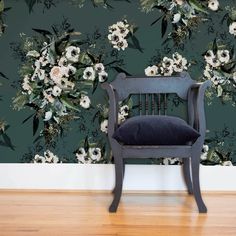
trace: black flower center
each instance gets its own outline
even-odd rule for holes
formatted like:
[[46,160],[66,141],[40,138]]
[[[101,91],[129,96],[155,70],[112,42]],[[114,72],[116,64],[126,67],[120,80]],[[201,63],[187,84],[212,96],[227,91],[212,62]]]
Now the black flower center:
[[98,151],[96,150],[94,150],[93,153],[93,155],[98,155]]
[[87,71],[86,74],[88,77],[92,75],[93,74],[89,71]]
[[77,54],[77,51],[75,49],[71,51],[71,55],[74,56],[78,55]]

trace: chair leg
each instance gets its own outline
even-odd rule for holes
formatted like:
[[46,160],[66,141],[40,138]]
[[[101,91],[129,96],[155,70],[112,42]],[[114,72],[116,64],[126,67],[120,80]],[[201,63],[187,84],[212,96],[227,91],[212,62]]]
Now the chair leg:
[[[125,171],[125,162],[123,160],[123,179],[124,181]],[[115,187],[113,188],[112,193],[114,194],[116,188],[116,184],[115,182]]]
[[123,183],[123,159],[119,156],[114,156],[115,168],[115,180],[116,182],[114,190],[114,197],[112,202],[109,208],[109,212],[116,212],[119,204],[122,191]]
[[185,181],[187,188],[189,194],[193,194],[193,190],[191,177],[190,172],[190,158],[183,158],[183,173]]
[[191,159],[192,178],[193,188],[193,193],[198,207],[199,213],[205,213],[207,212],[207,208],[204,202],[203,201],[201,194],[199,179],[199,174],[200,160],[200,156],[201,152],[193,150],[193,151]]

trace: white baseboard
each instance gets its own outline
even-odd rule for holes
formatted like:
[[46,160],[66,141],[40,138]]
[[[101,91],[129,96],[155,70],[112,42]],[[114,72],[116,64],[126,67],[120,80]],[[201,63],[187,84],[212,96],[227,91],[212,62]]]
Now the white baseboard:
[[[111,164],[92,164],[88,165],[78,164],[0,164],[0,189],[46,189],[69,190],[111,190],[114,185],[114,166]],[[124,183],[124,190],[186,190],[180,166],[139,165],[127,165]],[[202,190],[209,191],[236,191],[236,167],[222,166],[201,166],[200,171],[200,180]]]

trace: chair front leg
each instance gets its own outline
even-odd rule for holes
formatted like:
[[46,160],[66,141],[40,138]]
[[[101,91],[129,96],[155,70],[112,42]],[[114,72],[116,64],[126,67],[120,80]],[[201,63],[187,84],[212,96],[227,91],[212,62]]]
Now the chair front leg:
[[191,177],[190,172],[190,158],[183,158],[183,174],[184,178],[187,188],[189,194],[193,194],[193,190]]
[[[123,180],[124,182],[125,170],[125,161],[123,159]],[[117,186],[116,187],[117,184],[115,182],[115,187],[113,188],[112,192],[114,195],[115,190]]]
[[115,172],[115,187],[113,191],[114,195],[113,201],[112,202],[109,208],[109,212],[116,212],[120,201],[121,193],[122,195],[123,179],[123,158],[121,156],[114,154]]
[[192,148],[191,164],[192,174],[193,192],[195,198],[199,211],[199,213],[205,213],[207,212],[207,208],[204,202],[203,201],[201,194],[199,179],[199,172],[200,162],[200,158],[202,147],[202,145],[197,145],[193,147]]

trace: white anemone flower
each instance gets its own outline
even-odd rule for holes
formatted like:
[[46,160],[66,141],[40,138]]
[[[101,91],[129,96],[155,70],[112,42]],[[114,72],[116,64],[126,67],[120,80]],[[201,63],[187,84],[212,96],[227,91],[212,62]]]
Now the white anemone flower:
[[84,70],[83,74],[83,78],[86,80],[89,80],[94,81],[96,76],[95,73],[94,69],[92,68],[94,67],[88,67]]
[[174,61],[173,68],[175,72],[181,72],[185,70],[187,70],[187,59],[183,57],[180,54],[176,55],[178,54],[174,55],[173,54]]
[[103,120],[101,123],[100,128],[102,132],[107,133],[108,131],[108,120],[106,119],[107,120]]
[[114,33],[108,34],[108,38],[111,43],[113,44],[117,44],[118,42],[122,41],[123,37],[122,36],[119,32],[116,31],[112,32]]
[[232,22],[229,26],[229,33],[235,36],[236,36],[236,22]]
[[121,114],[126,117],[129,115],[129,106],[128,105],[124,105],[120,107],[120,114]]
[[43,156],[41,156],[37,154],[34,156],[34,163],[45,163],[46,161],[45,157]]
[[219,60],[215,57],[216,58],[213,58],[211,63],[208,63],[214,68],[219,67],[221,64]]
[[173,59],[166,57],[164,57],[162,61],[162,67],[165,68],[172,68],[172,67],[174,63]]
[[148,76],[156,76],[158,73],[158,67],[155,65],[151,66],[148,66],[145,70],[145,75]]
[[62,89],[59,87],[55,85],[52,90],[52,92],[53,96],[57,97],[61,95]]
[[87,154],[84,148],[79,148],[76,153],[76,157],[78,161],[78,163],[87,164],[93,163],[92,162],[91,158],[89,158],[88,159]]
[[110,26],[109,25],[108,29],[110,33],[112,33],[116,31],[119,31],[119,28],[117,24],[114,24]]
[[232,162],[230,161],[225,161],[221,164],[224,166],[233,166]]
[[80,48],[75,46],[70,46],[66,48],[65,51],[65,55],[68,60],[72,62],[78,62],[79,58],[80,50]]
[[217,11],[219,8],[219,1],[217,0],[209,0],[208,3],[208,8],[212,10],[213,11]]
[[217,52],[217,56],[220,62],[223,63],[228,63],[230,59],[230,54],[228,50],[218,50]]
[[204,56],[205,61],[210,64],[212,63],[212,61],[215,57],[215,55],[212,50],[208,50]]
[[50,150],[46,150],[44,153],[44,157],[45,157],[47,163],[58,163],[59,161],[59,159],[57,155],[53,154]]
[[174,14],[173,18],[172,23],[175,24],[179,22],[181,18],[181,14],[179,13],[175,13],[177,14]]
[[118,51],[122,49],[123,51],[128,47],[128,43],[126,39],[123,38],[115,44],[113,45],[113,49],[114,48],[118,49]]
[[201,157],[200,156],[201,160],[206,160],[207,158],[208,152],[209,150],[209,146],[207,145],[203,145]]
[[82,95],[80,99],[80,106],[81,106],[86,109],[88,109],[90,106],[91,102],[89,97],[85,95]]
[[76,72],[76,68],[74,66],[70,65],[66,66],[62,66],[61,69],[62,67],[62,73],[67,77],[69,77],[75,74]]
[[95,69],[98,73],[99,73],[103,71],[104,71],[105,67],[104,67],[103,63],[97,63],[97,65],[96,63],[94,67]]
[[173,73],[173,67],[163,67],[159,68],[161,69],[161,74],[163,74],[165,76],[171,76]]
[[51,69],[50,74],[50,78],[56,83],[60,83],[61,79],[62,78],[64,74],[62,68],[63,67],[55,66]]
[[49,121],[52,117],[52,111],[47,111],[46,113],[45,111],[45,116],[43,120],[45,121]]
[[89,157],[94,161],[100,161],[101,157],[102,157],[101,150],[102,149],[95,147],[97,148],[89,148],[88,153],[89,151]]
[[108,77],[108,73],[104,71],[103,71],[99,73],[98,74],[99,83],[100,81],[101,83],[106,81]]
[[124,37],[126,37],[128,35],[129,31],[128,29],[129,25],[130,24],[126,24],[122,21],[118,21],[120,22],[116,22],[118,23],[116,24],[119,30],[120,34]]
[[68,61],[66,57],[63,56],[63,58],[62,56],[58,62],[58,64],[60,67],[64,67],[62,66],[66,67],[68,65]]
[[54,103],[55,99],[52,95],[52,88],[50,88],[48,89],[43,91],[44,98],[49,102],[52,103]]

